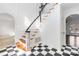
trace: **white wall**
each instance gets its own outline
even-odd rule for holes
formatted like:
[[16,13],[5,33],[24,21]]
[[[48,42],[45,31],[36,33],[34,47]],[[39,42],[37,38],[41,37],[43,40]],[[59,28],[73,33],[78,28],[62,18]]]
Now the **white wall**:
[[51,13],[47,19],[46,23],[44,24],[40,25],[42,26],[43,25],[42,32],[41,34],[42,38],[43,41],[41,41],[45,44],[50,45],[48,46],[58,49],[59,51],[61,47],[60,36],[60,21],[61,23],[60,16],[60,4],[56,5],[54,9]]
[[64,15],[64,10],[62,9],[62,5],[60,3],[60,7],[61,11],[60,9],[61,19],[61,45],[65,45],[65,28],[66,30],[65,26]]
[[11,36],[14,35],[14,21],[13,17],[8,16],[10,15],[4,14],[0,14],[0,36],[5,35],[3,36],[7,35]]

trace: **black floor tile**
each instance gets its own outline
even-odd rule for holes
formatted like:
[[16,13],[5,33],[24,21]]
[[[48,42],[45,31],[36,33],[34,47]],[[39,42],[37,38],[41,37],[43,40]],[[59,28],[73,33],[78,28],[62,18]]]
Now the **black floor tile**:
[[64,53],[63,52],[63,56],[70,56],[70,54]]
[[61,54],[57,53],[55,53],[54,56],[61,56]]
[[40,53],[36,56],[45,56],[41,53]]
[[16,50],[15,50],[16,53],[20,51]]
[[61,49],[62,53],[64,50],[65,49]]
[[52,54],[48,53],[44,56],[54,56]]
[[5,52],[7,50],[5,49],[3,50],[1,50],[0,53]]
[[71,52],[71,55],[76,56],[78,56],[78,54]]
[[45,51],[48,52],[51,50],[47,48],[46,47]]
[[57,50],[58,49],[52,48],[51,50],[56,52]]
[[62,47],[67,47],[64,45],[62,45]]
[[13,48],[16,48],[16,46],[13,46]]
[[34,54],[30,54],[29,56],[36,56]]
[[37,51],[35,49],[31,49],[31,52]]
[[38,46],[40,48],[43,46]]
[[36,50],[39,52],[40,52],[44,51],[41,49]]
[[43,46],[47,48],[48,46],[49,45],[45,45]]
[[70,51],[72,50],[68,48],[67,48],[64,49]]
[[72,48],[74,50],[78,51],[78,49]]

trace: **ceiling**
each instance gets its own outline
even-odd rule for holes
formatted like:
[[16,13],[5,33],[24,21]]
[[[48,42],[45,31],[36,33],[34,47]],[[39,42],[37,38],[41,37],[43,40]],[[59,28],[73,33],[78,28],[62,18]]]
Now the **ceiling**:
[[69,10],[67,9],[72,8],[78,6],[79,6],[79,3],[63,3],[62,2],[61,7],[63,10]]

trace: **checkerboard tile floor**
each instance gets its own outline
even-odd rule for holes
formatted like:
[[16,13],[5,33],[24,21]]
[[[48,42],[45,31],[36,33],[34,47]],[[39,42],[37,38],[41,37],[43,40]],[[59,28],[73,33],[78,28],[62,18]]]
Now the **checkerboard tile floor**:
[[24,52],[20,52],[15,46],[10,46],[0,51],[0,56],[75,56],[79,56],[79,48],[77,47],[67,46],[63,45],[61,51],[62,52],[58,52],[56,49],[52,48],[51,48],[47,45],[39,44],[39,45],[34,47],[30,52],[29,55],[28,54]]
[[21,52],[14,46],[10,46],[0,51],[0,56],[26,56],[26,54],[22,52]]

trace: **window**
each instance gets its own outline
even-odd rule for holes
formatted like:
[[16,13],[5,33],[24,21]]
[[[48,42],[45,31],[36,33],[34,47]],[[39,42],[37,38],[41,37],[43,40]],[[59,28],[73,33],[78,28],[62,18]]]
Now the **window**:
[[70,45],[72,46],[76,46],[79,47],[79,37],[77,36],[69,36]]
[[69,39],[70,41],[70,45],[73,46],[74,46],[75,43],[74,42],[75,37],[74,36],[70,36]]

